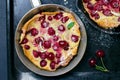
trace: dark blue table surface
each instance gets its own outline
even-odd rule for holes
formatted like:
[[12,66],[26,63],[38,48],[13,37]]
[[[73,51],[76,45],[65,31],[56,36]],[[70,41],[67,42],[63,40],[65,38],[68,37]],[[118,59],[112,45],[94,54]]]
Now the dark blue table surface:
[[[120,57],[119,53],[120,51],[120,38],[117,38],[117,36],[113,36],[113,35],[106,34],[97,30],[92,27],[91,26],[87,21],[85,21],[84,17],[80,17],[84,23],[85,24],[88,36],[88,44],[92,44],[90,45],[88,45],[86,50],[85,55],[81,62],[84,66],[80,66],[80,65],[76,67],[73,71],[73,74],[72,72],[66,75],[59,77],[56,77],[60,79],[58,80],[63,80],[63,78],[65,79],[66,80],[70,79],[70,80],[74,79],[77,80],[81,79],[82,80],[102,80],[100,79],[107,80],[120,80],[120,61],[118,60]],[[9,33],[7,33],[6,29],[8,26],[5,24],[7,23],[6,16],[6,1],[8,0],[0,0],[0,80],[7,80],[7,45],[7,41],[8,43],[10,42],[5,40],[7,40],[6,32],[8,35]],[[107,53],[105,58],[107,65],[111,71],[111,72],[106,74],[106,73],[99,72],[89,67],[87,63],[86,63],[89,58],[94,55],[94,52],[98,49],[103,49]],[[14,27],[15,29],[18,22],[21,18],[28,10],[32,8],[30,4],[26,2],[30,2],[29,1],[29,0],[14,0],[14,11],[18,11],[19,12],[14,12],[15,15],[14,16],[15,21],[13,21],[14,23]],[[80,16],[81,14],[78,12],[77,12],[75,8],[72,7],[76,7],[75,4],[76,6],[75,1],[77,0],[66,0],[70,3],[68,4],[67,2],[63,4],[63,1],[65,0],[42,0],[42,3],[52,3],[61,4],[71,9]],[[48,80],[49,78],[47,78],[40,76],[32,75],[30,76],[37,77],[37,79],[35,80],[44,80],[44,79]],[[80,67],[82,69],[77,69]],[[8,64],[11,65],[15,65],[13,64]],[[50,79],[53,80],[51,77]],[[20,77],[17,75],[16,75],[16,76]],[[22,1],[26,1],[24,2]],[[23,9],[24,7],[24,11]],[[21,10],[22,8],[22,12]],[[120,37],[119,35],[118,37]],[[9,74],[11,74],[10,72]],[[27,79],[29,79],[28,77]],[[19,80],[18,78],[17,80]],[[19,5],[20,4],[22,5]],[[70,4],[72,5],[69,5]],[[117,49],[114,49],[115,48]],[[15,75],[14,76],[15,78]]]
[[6,39],[6,0],[0,0],[0,80],[7,80],[7,52]]

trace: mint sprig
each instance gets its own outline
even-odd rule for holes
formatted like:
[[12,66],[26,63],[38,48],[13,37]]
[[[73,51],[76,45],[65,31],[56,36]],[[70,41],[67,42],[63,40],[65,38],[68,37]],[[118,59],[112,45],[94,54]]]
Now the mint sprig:
[[109,72],[109,70],[101,66],[95,65],[95,69],[98,70],[102,71],[103,72]]
[[69,23],[67,27],[69,30],[74,26],[75,22],[70,22],[72,23]]

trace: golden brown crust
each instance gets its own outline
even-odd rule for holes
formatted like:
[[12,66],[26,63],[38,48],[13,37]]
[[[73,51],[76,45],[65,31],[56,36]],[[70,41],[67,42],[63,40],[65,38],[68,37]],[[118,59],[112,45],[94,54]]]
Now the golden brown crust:
[[[25,24],[22,28],[23,32],[20,37],[20,44],[21,42],[22,41],[24,37],[28,38],[29,42],[25,44],[30,45],[30,49],[28,50],[27,51],[24,47],[24,44],[21,44],[22,47],[25,55],[32,63],[41,69],[43,69],[49,71],[54,71],[60,66],[67,66],[69,62],[70,62],[73,57],[73,56],[77,55],[77,51],[79,44],[81,36],[80,35],[79,25],[76,21],[72,14],[71,13],[63,12],[64,17],[65,16],[68,16],[69,17],[69,21],[68,21],[64,24],[62,25],[66,26],[71,22],[75,22],[74,28],[73,26],[70,30],[66,30],[65,33],[59,35],[59,32],[58,34],[61,38],[61,40],[65,40],[69,43],[70,47],[69,45],[69,49],[68,51],[62,50],[63,61],[61,58],[61,60],[62,64],[60,64],[56,65],[56,68],[55,69],[51,69],[50,66],[50,60],[44,59],[47,61],[47,65],[45,67],[41,67],[40,64],[41,59],[39,58],[35,58],[32,53],[34,49],[35,50],[39,50],[36,47],[32,46],[33,44],[34,37],[31,37],[30,34],[27,34],[26,36],[26,32],[30,30],[30,27],[31,29],[34,25],[38,30],[40,28],[38,28],[40,25],[40,20],[38,23],[37,19],[38,20],[40,16],[47,15],[54,15],[58,13],[60,12],[44,12],[40,14],[38,14],[36,15],[27,22]],[[54,22],[54,19],[52,23],[51,21],[51,26],[56,30],[58,29],[56,29],[58,25],[62,24],[59,20],[56,24],[56,19]],[[72,34],[77,35],[79,38],[78,42],[75,42],[71,41],[71,36]],[[39,36],[42,36],[46,38],[47,40],[49,36],[45,33],[43,34],[39,34]],[[47,51],[51,52],[56,53],[52,48],[48,49]],[[39,49],[41,49],[40,46]]]
[[[98,11],[98,13],[100,17],[99,19],[96,19],[90,15],[90,11],[87,7],[87,4],[83,2],[83,5],[86,11],[89,15],[89,17],[101,27],[106,29],[111,28],[118,27],[120,24],[120,22],[118,22],[118,19],[120,16],[114,15],[114,14],[111,16],[105,16],[102,12]],[[92,2],[94,5],[95,1],[96,0],[91,0],[91,4]]]
[[67,66],[73,57],[73,55],[71,53],[61,64],[61,66],[65,66],[63,67]]

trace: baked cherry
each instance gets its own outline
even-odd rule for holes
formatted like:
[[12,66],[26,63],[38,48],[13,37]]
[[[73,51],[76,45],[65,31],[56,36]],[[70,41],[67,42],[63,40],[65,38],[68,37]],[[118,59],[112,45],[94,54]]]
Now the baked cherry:
[[105,54],[103,50],[99,50],[97,51],[96,52],[96,56],[99,57],[103,57]]
[[60,58],[61,57],[61,53],[56,53],[56,58]]
[[105,9],[104,11],[103,9],[103,14],[106,16],[112,16],[112,14],[110,10],[109,9]]
[[59,20],[62,16],[63,18],[63,13],[61,12],[59,13],[58,13],[54,16],[53,17],[54,19]]
[[39,55],[41,59],[45,59],[47,56],[45,52],[40,52]]
[[59,44],[57,43],[52,46],[52,47],[54,51],[58,51],[59,49]]
[[120,22],[120,16],[118,19],[118,22]]
[[36,37],[38,38],[35,38],[35,43],[38,44],[43,41],[42,40],[40,37]]
[[90,13],[90,14],[93,18],[97,12],[95,10],[91,10]]
[[118,1],[112,1],[111,3],[111,7],[114,8],[119,8],[119,4],[120,5]]
[[92,58],[89,60],[89,64],[92,68],[93,67],[96,65],[96,59]]
[[24,38],[21,43],[22,44],[24,44],[28,42],[28,39],[26,38]]
[[49,49],[51,46],[51,41],[47,40],[49,41],[45,41],[44,40],[43,45],[45,49]]
[[50,65],[51,69],[55,69],[55,66],[56,62],[55,61],[51,61]]
[[24,45],[24,47],[26,50],[30,49],[30,46],[28,45]]
[[88,9],[93,10],[93,4],[92,3],[88,3],[87,6]]
[[68,42],[64,48],[62,49],[67,50],[69,49],[69,45]]
[[38,21],[44,21],[46,16],[44,15],[42,16],[40,16]]
[[112,0],[102,0],[102,3],[107,6],[111,1]]
[[100,4],[96,3],[94,6],[94,9],[99,11],[103,10],[103,6]]
[[90,0],[83,0],[84,3],[88,3]]
[[48,34],[50,35],[54,35],[55,34],[55,30],[51,27],[49,27],[48,30]]
[[69,49],[69,45],[67,41],[63,40],[62,40],[60,41],[59,42],[59,46],[65,50],[68,50]]
[[59,37],[55,35],[54,34],[53,39],[54,41],[58,41]]
[[69,18],[70,17],[66,16],[62,18],[61,21],[62,23],[66,23],[69,19]]
[[47,65],[47,61],[45,60],[41,60],[40,62],[40,66],[43,67],[45,67]]
[[94,16],[96,20],[100,18],[99,14],[97,13],[96,12],[95,16]]
[[23,33],[23,30],[19,30],[20,33]]
[[39,56],[39,52],[35,50],[33,50],[33,54],[35,58],[38,58]]
[[73,35],[72,34],[71,39],[73,42],[77,42],[79,38],[77,35]]
[[50,60],[54,60],[55,56],[52,52],[49,52],[47,56],[47,59]]
[[52,16],[48,16],[48,20],[51,21],[52,21],[53,17],[52,19]]
[[49,26],[49,22],[43,21],[41,23],[41,27],[44,28],[48,27]]
[[56,64],[59,64],[61,62],[59,57],[58,59],[57,57],[56,62]]
[[60,42],[59,40],[59,46],[63,48],[65,45],[66,47],[67,42],[65,40],[61,40]]
[[58,25],[58,30],[62,32],[66,30],[65,29],[64,25],[60,25],[59,27]]
[[32,28],[30,31],[30,32],[32,36],[36,36],[38,34],[38,30],[36,28]]

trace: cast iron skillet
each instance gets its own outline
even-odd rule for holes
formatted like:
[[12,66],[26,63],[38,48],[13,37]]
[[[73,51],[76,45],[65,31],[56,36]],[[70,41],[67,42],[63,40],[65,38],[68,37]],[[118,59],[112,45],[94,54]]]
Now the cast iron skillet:
[[[87,41],[87,37],[85,28],[83,24],[76,14],[75,13],[71,11],[67,8],[63,6],[55,4],[43,4],[45,5],[40,5],[32,9],[25,14],[20,21],[17,26],[15,34],[15,46],[17,53],[18,56],[21,61],[28,69],[37,74],[45,76],[56,76],[64,74],[73,69],[81,60],[84,54],[86,47]],[[21,35],[20,31],[23,25],[31,18],[36,14],[42,11],[48,11],[52,12],[57,11],[63,11],[72,13],[75,17],[77,21],[80,26],[81,35],[81,39],[78,50],[78,54],[73,58],[68,66],[64,67],[62,67],[53,72],[49,72],[49,71],[42,70],[37,67],[29,60],[28,59],[24,54],[22,48],[19,43],[20,33]],[[35,1],[37,0],[33,0],[31,1]]]
[[120,24],[119,27],[112,29],[106,29],[102,28],[98,25],[92,20],[90,18],[88,14],[85,10],[82,3],[82,0],[76,0],[76,5],[79,10],[85,15],[85,17],[92,26],[99,30],[109,34],[120,34]]

